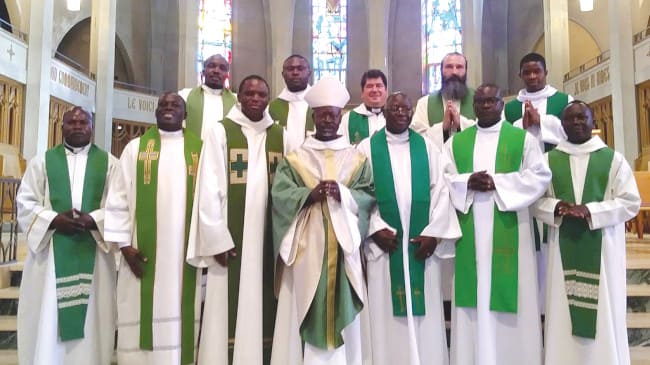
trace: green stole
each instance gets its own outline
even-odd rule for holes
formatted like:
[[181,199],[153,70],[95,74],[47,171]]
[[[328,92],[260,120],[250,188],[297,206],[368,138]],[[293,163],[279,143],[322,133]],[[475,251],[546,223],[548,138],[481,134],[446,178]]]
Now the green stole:
[[[53,251],[56,282],[59,336],[62,341],[66,341],[84,338],[84,328],[88,302],[91,290],[96,250],[96,243],[89,231],[67,234],[57,232],[53,233]],[[46,152],[45,159],[51,209],[58,213],[62,213],[72,209],[72,199],[69,173],[64,145],[60,144]],[[85,213],[91,212],[100,208],[103,194],[108,166],[108,154],[93,144],[89,149],[84,177],[84,181],[81,211]]]
[[[602,229],[591,230],[587,220],[568,217],[563,217],[559,232],[559,244],[572,328],[572,335],[587,338],[595,338],[596,330],[601,257]],[[590,153],[582,199],[582,204],[603,201],[608,182],[614,151],[608,147],[603,148]],[[574,194],[574,189],[571,177],[570,155],[562,151],[554,150],[548,153],[549,165],[553,173],[552,184],[556,198],[573,204],[577,203]]]
[[353,110],[352,109],[349,113],[348,133],[350,142],[352,145],[356,145],[369,136],[369,127],[368,116],[360,114]]
[[[444,113],[444,106],[441,93],[438,91],[428,96],[428,100],[427,107],[429,126],[431,126],[442,121]],[[473,106],[474,89],[468,89],[467,95],[461,100],[460,114],[469,119],[476,119]]]
[[[192,89],[187,97],[186,110],[187,108],[186,128],[195,134],[196,136],[201,137],[203,119],[204,101],[204,91],[201,85]],[[236,105],[237,101],[236,96],[229,90],[223,87],[222,92],[223,118],[220,116],[215,116],[215,121],[219,121],[225,117],[233,106]]]
[[[228,154],[228,204],[227,209],[228,229],[235,245],[237,252],[242,253],[247,181],[248,157],[248,145],[247,140],[241,129],[241,126],[227,117],[222,121],[226,134]],[[263,267],[264,278],[263,287],[263,334],[265,339],[272,338],[275,320],[274,273],[274,258],[271,225],[271,187],[276,168],[283,157],[283,128],[277,124],[273,124],[267,128],[265,148],[269,190],[268,197],[264,242],[259,242],[263,247],[264,262]],[[235,339],[236,321],[237,317],[241,262],[241,258],[228,261],[228,324],[229,338]],[[232,357],[230,350],[228,355]],[[265,358],[271,354],[265,354]]]
[[[142,263],[143,273],[140,283],[140,348],[144,350],[153,350],[153,295],[155,275],[157,236],[157,187],[159,167],[158,163],[161,147],[160,135],[157,127],[152,127],[140,137],[137,167],[136,198],[136,216],[138,250],[147,258],[147,262]],[[183,364],[194,363],[194,336],[196,273],[196,269],[184,261],[183,268],[181,310],[181,359]],[[185,128],[184,133],[184,153],[186,165],[186,188],[185,231],[184,254],[187,250],[187,246],[190,220],[192,211],[195,181],[202,141],[190,131]]]
[[[519,237],[517,212],[500,212],[495,203],[494,208],[492,270],[491,279],[490,309],[494,311],[516,313],[517,309],[518,283],[518,253]],[[467,214],[457,212],[463,237],[457,242],[455,272],[455,302],[457,307],[477,307],[477,282],[474,219],[472,206]],[[496,155],[495,173],[507,173],[519,171],[522,160],[526,132],[507,123],[503,123],[500,130]],[[452,146],[454,158],[459,174],[474,173],[473,162],[477,127],[473,126],[454,136]]]
[[[393,172],[386,137],[385,127],[371,137],[371,153],[378,208],[382,218],[392,227],[397,228],[397,236],[398,248],[390,254],[390,270],[393,316],[406,316],[404,264],[403,257],[403,240],[404,230],[401,222],[399,209],[397,204]],[[411,205],[408,238],[411,239],[419,235],[429,222],[428,215],[430,204],[430,183],[428,155],[423,137],[409,128],[409,141],[411,168]],[[416,245],[408,244],[408,253],[412,306],[413,315],[425,316],[424,283],[425,260],[415,259]]]
[[[288,101],[283,99],[277,98],[270,102],[269,107],[269,113],[272,119],[278,122],[282,127],[286,128],[287,124],[289,105]],[[306,114],[305,137],[308,131],[314,131],[314,125],[312,115],[312,111],[311,107],[308,107]]]

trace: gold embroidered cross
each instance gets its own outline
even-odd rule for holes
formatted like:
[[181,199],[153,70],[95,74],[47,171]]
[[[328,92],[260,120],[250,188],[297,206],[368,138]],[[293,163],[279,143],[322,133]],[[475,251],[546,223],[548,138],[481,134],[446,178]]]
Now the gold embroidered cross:
[[400,306],[400,310],[402,313],[405,309],[405,296],[406,294],[403,288],[400,287],[396,292],[397,297],[398,296]]
[[138,159],[141,161],[144,161],[144,177],[143,175],[145,185],[149,185],[151,182],[151,169],[152,161],[158,160],[159,156],[159,152],[154,150],[155,140],[149,140],[146,147],[145,151],[139,153]]

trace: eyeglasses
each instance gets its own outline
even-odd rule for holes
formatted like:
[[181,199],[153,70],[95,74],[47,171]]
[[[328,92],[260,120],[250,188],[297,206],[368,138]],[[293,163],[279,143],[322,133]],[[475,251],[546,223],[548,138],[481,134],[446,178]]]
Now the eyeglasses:
[[475,104],[483,105],[484,104],[490,105],[494,105],[501,101],[501,99],[496,97],[486,97],[484,98],[475,98],[474,101]]

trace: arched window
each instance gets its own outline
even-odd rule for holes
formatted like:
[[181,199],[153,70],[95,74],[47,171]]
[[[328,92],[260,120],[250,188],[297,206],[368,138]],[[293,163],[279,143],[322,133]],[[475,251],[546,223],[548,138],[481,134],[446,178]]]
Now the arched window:
[[423,35],[422,39],[423,65],[423,93],[429,93],[440,88],[441,84],[440,63],[445,54],[452,52],[462,52],[462,33],[460,7],[460,0],[422,0],[422,23]]
[[338,78],[344,85],[346,81],[347,59],[348,50],[347,43],[347,0],[312,0],[312,46],[313,60],[312,65],[315,82],[324,76],[332,76]]
[[199,27],[197,65],[196,65],[199,76],[203,68],[203,61],[208,57],[215,54],[221,54],[227,59],[229,63],[232,62],[232,26],[231,22],[232,10],[232,0],[200,0],[200,6],[199,19],[198,23]]

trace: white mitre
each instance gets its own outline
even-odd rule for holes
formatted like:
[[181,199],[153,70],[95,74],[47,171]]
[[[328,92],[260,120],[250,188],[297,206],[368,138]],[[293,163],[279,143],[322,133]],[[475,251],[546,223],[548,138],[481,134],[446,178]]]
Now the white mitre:
[[340,108],[344,108],[350,98],[349,93],[343,84],[338,79],[331,77],[324,77],[314,84],[306,94],[304,99],[312,109],[325,106],[332,106]]

